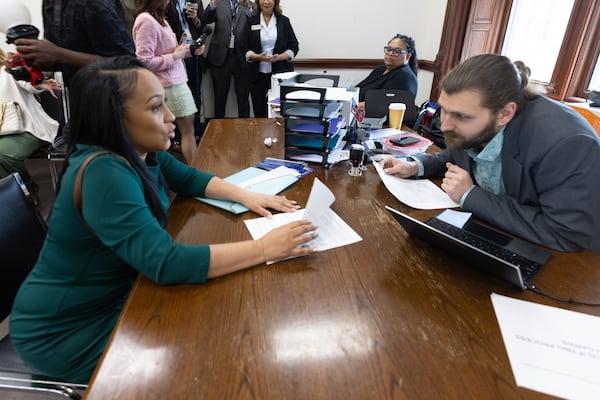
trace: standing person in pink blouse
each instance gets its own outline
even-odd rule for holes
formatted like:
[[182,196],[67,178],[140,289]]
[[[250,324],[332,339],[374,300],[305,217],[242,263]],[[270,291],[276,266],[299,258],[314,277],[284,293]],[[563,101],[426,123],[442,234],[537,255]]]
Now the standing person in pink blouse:
[[[196,151],[196,145],[194,127],[194,114],[198,111],[191,92],[187,84],[187,75],[183,59],[191,56],[189,44],[177,44],[176,36],[166,19],[166,11],[170,0],[136,0],[137,13],[133,28],[133,37],[135,45],[137,58],[144,62],[157,77],[165,89],[166,104],[176,117],[175,123],[181,134],[181,145],[183,154],[187,163],[190,164]],[[204,50],[204,46],[200,46],[193,55],[201,55]]]

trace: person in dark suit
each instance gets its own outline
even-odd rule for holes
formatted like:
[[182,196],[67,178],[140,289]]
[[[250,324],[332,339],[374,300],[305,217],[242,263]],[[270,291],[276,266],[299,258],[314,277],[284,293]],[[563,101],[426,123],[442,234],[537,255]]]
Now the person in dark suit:
[[214,22],[214,29],[206,57],[207,62],[211,69],[214,93],[214,118],[224,118],[231,78],[233,75],[238,107],[238,115],[242,118],[249,118],[249,88],[247,72],[247,65],[241,53],[235,46],[237,36],[244,34],[247,21],[252,12],[253,3],[248,0],[211,0],[209,5],[202,14],[201,19],[203,26]]
[[255,117],[267,117],[267,93],[271,86],[271,74],[293,71],[292,59],[298,54],[299,44],[289,19],[283,15],[280,5],[280,0],[260,0],[254,5],[253,14],[248,20],[245,34],[240,36],[239,47],[249,65],[248,73],[253,107]]
[[485,54],[472,57],[450,71],[441,84],[441,92],[438,102],[441,107],[441,128],[448,148],[434,155],[417,155],[405,160],[383,160],[384,172],[404,178],[415,176],[444,176],[441,188],[466,211],[494,225],[537,244],[563,251],[574,251],[589,248],[600,253],[600,213],[597,208],[600,203],[600,139],[591,126],[575,111],[563,104],[547,97],[529,83],[530,69],[521,62],[513,62],[505,56]]

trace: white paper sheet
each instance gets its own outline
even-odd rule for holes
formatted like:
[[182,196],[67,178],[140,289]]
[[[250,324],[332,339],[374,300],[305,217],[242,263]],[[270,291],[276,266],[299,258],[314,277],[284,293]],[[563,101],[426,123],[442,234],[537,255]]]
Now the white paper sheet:
[[460,205],[451,200],[447,194],[431,181],[426,179],[404,179],[386,174],[381,166],[378,162],[373,162],[375,168],[387,189],[391,193],[401,202],[411,207],[418,209],[436,209],[460,207]]
[[[317,232],[319,236],[305,245],[307,245],[321,251],[343,246],[357,242],[363,239],[329,207],[335,200],[333,193],[319,180],[315,178],[307,204],[306,208],[292,213],[282,213],[273,215],[270,219],[263,217],[244,221],[253,239],[259,239],[273,229],[291,222],[303,219],[306,219],[312,222],[318,227]],[[266,264],[271,264],[279,260],[269,261]]]
[[598,317],[510,298],[492,293],[491,298],[517,385],[548,394],[564,398],[580,400],[600,399],[600,318]]
[[448,209],[436,216],[436,218],[456,227],[461,228],[466,224],[472,215],[473,214],[468,212],[464,212]]

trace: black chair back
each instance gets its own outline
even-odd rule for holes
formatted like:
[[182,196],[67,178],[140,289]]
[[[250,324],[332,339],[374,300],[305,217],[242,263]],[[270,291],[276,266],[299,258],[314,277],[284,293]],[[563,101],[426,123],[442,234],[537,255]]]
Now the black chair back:
[[303,83],[310,84],[321,87],[336,87],[339,85],[340,75],[318,74],[300,74],[296,76],[296,81],[299,83]]
[[16,173],[0,179],[0,256],[2,260],[2,279],[0,279],[0,321],[9,315],[16,294],[21,284],[36,262],[47,232],[46,223],[23,191],[19,182],[21,178]]

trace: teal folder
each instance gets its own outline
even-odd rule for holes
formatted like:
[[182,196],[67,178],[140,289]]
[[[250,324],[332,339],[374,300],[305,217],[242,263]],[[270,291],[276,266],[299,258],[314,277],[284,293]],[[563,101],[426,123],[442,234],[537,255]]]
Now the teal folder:
[[[294,183],[299,179],[298,176],[290,175],[284,175],[256,183],[247,187],[246,190],[257,193],[276,195]],[[225,178],[224,181],[240,186],[245,182],[268,172],[268,171],[254,167],[249,167]],[[235,214],[240,214],[249,210],[244,205],[231,201],[197,197],[197,199],[203,202],[220,208]]]

